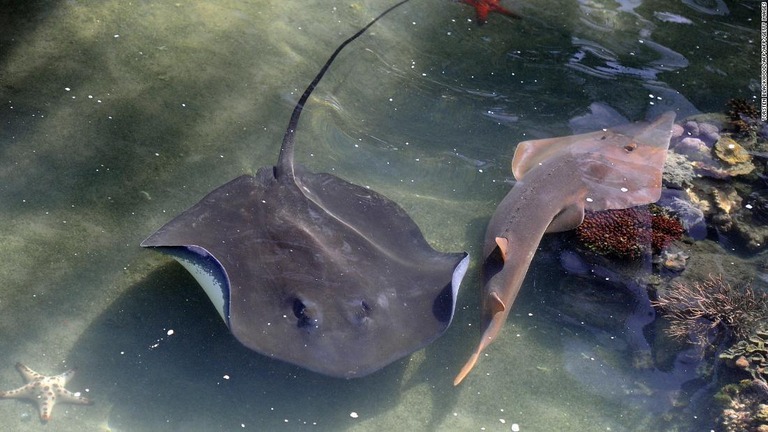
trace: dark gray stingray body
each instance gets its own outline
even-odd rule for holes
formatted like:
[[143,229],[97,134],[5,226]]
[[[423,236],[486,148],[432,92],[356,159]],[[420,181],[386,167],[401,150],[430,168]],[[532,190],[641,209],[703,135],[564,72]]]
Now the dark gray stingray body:
[[440,253],[431,248],[414,222],[400,206],[380,194],[329,174],[314,174],[293,163],[293,137],[303,105],[339,51],[402,1],[386,11],[338,48],[298,102],[289,123],[277,166],[261,168],[255,176],[243,175],[222,186],[159,229],[141,244],[176,257],[198,280],[237,339],[254,351],[328,375],[346,378],[364,376],[428,344],[443,333],[452,320],[458,288],[468,265],[467,253]]

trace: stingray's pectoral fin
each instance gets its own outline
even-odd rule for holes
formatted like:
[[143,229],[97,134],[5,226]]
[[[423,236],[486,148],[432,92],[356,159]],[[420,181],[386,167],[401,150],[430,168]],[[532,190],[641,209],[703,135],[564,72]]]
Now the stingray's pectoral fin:
[[[459,289],[470,263],[470,257],[468,253],[464,253],[461,259],[454,268],[451,281],[450,290],[445,290],[435,301],[433,309],[433,313],[441,321],[446,322],[446,327],[451,324],[455,311],[457,298]],[[440,313],[441,310],[450,311],[450,315],[446,318],[448,319],[442,318],[446,315]],[[450,307],[446,307],[444,306],[450,303]],[[448,292],[451,296],[447,296]]]
[[142,247],[151,247],[171,256],[185,268],[196,280],[204,290],[225,323],[229,326],[229,308],[230,286],[228,277],[221,263],[204,248],[196,246],[158,246],[150,242],[151,238],[142,243]]

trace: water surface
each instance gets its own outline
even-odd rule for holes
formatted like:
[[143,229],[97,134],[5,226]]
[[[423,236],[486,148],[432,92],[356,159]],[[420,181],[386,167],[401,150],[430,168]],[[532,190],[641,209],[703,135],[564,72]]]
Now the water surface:
[[[50,426],[58,430],[169,431],[292,430],[510,430],[515,423],[524,431],[579,430],[674,430],[661,414],[673,411],[681,383],[696,377],[685,365],[665,372],[632,366],[632,338],[624,326],[582,326],[566,319],[558,305],[562,272],[545,256],[535,262],[505,330],[463,385],[455,389],[450,383],[479,337],[477,262],[464,283],[456,319],[446,335],[425,349],[366,378],[349,381],[327,378],[250,352],[233,339],[192,278],[170,259],[137,247],[148,234],[225,181],[274,163],[293,104],[335,46],[386,7],[382,1],[178,1],[58,1],[4,2],[0,19],[0,262],[0,388],[9,389],[22,383],[12,365],[18,360],[43,373],[58,373],[77,365],[79,374],[68,386],[95,399],[95,406],[56,405]],[[488,25],[477,27],[471,7],[447,0],[414,0],[379,23],[342,53],[306,108],[297,137],[297,158],[313,170],[330,172],[388,195],[410,213],[434,248],[446,251],[467,250],[478,260],[485,223],[510,186],[509,160],[519,140],[573,133],[573,119],[598,110],[582,127],[594,129],[623,121],[648,119],[672,108],[682,116],[723,110],[728,98],[758,95],[759,2],[685,1],[505,1],[526,17],[518,22],[493,14]],[[0,400],[0,419],[14,431],[40,430],[33,405]],[[676,410],[675,421],[693,421],[697,415],[694,403],[689,411]],[[621,300],[605,314],[632,313]]]

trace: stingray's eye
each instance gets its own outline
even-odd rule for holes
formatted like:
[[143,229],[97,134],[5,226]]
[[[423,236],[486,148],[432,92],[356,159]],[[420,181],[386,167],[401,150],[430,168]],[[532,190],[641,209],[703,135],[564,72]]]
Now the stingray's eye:
[[314,316],[316,311],[311,307],[308,306],[298,298],[295,298],[292,305],[294,314],[297,319],[297,327],[301,328],[312,327],[317,327],[318,318]]
[[369,316],[372,309],[370,305],[364,300],[360,300],[359,308],[355,314],[357,319],[360,321],[364,320],[365,318]]
[[624,146],[625,151],[630,152],[634,151],[637,147],[637,144],[634,142],[632,142]]
[[353,322],[357,323],[358,325],[363,324],[370,322],[370,317],[372,309],[370,304],[364,300],[360,300],[359,303],[354,301],[351,304],[351,314],[354,320]]

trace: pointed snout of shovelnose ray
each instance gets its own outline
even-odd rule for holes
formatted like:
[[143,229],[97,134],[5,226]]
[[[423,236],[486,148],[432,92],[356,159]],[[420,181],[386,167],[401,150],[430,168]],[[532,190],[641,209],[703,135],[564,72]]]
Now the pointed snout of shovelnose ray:
[[[488,281],[483,292],[483,312],[485,328],[479,344],[454,380],[454,385],[458,385],[475,366],[482,351],[492,343],[501,331],[543,234],[576,228],[582,222],[585,209],[598,210],[624,208],[656,202],[661,195],[661,179],[675,114],[669,111],[653,121],[618,126],[592,133],[523,142],[518,145],[512,163],[512,170],[518,181],[497,208],[488,225],[484,249],[484,267]],[[500,269],[488,263],[499,258],[504,261]],[[496,273],[488,274],[490,266]]]

